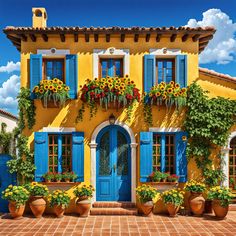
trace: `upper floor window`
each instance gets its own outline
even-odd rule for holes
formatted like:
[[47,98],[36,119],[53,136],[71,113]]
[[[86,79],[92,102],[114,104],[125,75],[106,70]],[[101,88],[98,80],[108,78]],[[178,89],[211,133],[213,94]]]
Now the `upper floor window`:
[[115,58],[111,59],[112,58],[106,59],[101,58],[99,67],[100,73],[99,73],[101,78],[104,77],[108,76],[115,77],[122,77],[123,75],[123,59],[117,58],[116,60]]
[[64,59],[43,59],[44,73],[44,79],[50,80],[52,79],[57,78],[63,81],[64,83]]
[[61,134],[59,135],[55,134],[49,134],[48,137],[49,160],[48,167],[49,171],[54,173],[59,172],[60,169],[63,172],[67,172],[72,170],[72,140],[71,135],[67,134]]
[[173,59],[157,59],[156,62],[156,84],[160,84],[162,81],[168,83],[172,81],[175,81],[175,60]]
[[171,174],[175,174],[175,135],[171,134],[155,134],[154,132],[153,137],[153,171],[159,170],[160,171],[168,172]]

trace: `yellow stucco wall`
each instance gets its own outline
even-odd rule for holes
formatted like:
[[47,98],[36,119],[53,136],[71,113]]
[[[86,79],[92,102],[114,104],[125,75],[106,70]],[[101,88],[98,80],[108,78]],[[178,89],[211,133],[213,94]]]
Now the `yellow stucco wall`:
[[[99,36],[99,42],[95,42],[92,36],[90,42],[86,43],[83,36],[79,36],[79,40],[76,44],[72,36],[66,36],[66,42],[61,42],[59,37],[50,35],[48,42],[44,42],[40,36],[37,37],[37,42],[22,42],[21,63],[21,86],[29,86],[29,63],[30,53],[37,53],[37,49],[48,49],[52,48],[63,49],[69,49],[71,54],[78,54],[78,87],[83,84],[87,78],[93,79],[93,49],[106,49],[110,47],[129,49],[130,51],[130,78],[135,81],[137,86],[142,92],[143,78],[143,58],[144,54],[148,54],[150,48],[179,48],[183,54],[188,54],[188,85],[197,80],[200,85],[205,89],[210,91],[210,96],[222,96],[236,99],[235,84],[224,81],[204,75],[199,77],[198,62],[198,42],[194,43],[190,38],[184,44],[178,36],[175,42],[170,42],[168,38],[162,38],[159,43],[156,42],[155,37],[151,37],[150,41],[147,43],[144,36],[139,38],[139,42],[135,43],[133,37],[126,37],[125,42],[122,43],[119,36],[112,36],[109,43],[105,42],[105,36]],[[139,132],[148,130],[147,126],[144,122],[141,104],[137,106],[134,111],[132,121],[127,123],[126,118],[126,109],[118,111],[114,110],[105,111],[99,108],[96,116],[90,120],[88,108],[86,109],[83,122],[76,124],[75,121],[78,110],[81,104],[80,100],[74,100],[70,102],[62,109],[52,108],[54,109],[43,108],[40,101],[36,99],[36,124],[32,130],[25,130],[25,134],[29,136],[29,141],[32,146],[35,131],[41,131],[43,127],[75,127],[77,131],[84,131],[85,137],[85,182],[90,183],[90,149],[89,145],[93,131],[102,122],[108,120],[109,115],[112,113],[120,120],[128,124],[135,134],[136,142],[139,143]],[[167,112],[165,106],[160,109],[153,107],[153,127],[182,127],[185,111],[178,112],[173,109]],[[189,176],[192,177],[198,174],[195,164],[191,161],[188,167]],[[137,151],[137,184],[139,184],[139,162],[139,145]]]

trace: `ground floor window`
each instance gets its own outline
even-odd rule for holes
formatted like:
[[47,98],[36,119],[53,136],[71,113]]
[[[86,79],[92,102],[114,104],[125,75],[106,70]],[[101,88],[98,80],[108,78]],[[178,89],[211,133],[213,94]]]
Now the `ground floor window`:
[[235,184],[236,182],[236,137],[235,137],[231,140],[230,144],[229,159],[229,181],[232,186],[233,181]]
[[153,137],[153,171],[157,171],[168,172],[171,174],[175,174],[175,135],[171,134],[155,134],[154,132]]
[[68,172],[72,170],[72,138],[70,134],[49,134],[48,137],[49,158],[49,162],[48,167],[49,165],[49,171],[54,173],[61,172]]

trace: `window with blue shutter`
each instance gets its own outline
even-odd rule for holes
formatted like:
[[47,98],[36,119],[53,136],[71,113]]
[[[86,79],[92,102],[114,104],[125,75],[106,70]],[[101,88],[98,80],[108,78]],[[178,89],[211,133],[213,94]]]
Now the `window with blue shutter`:
[[187,182],[187,160],[186,156],[187,136],[187,132],[173,132],[175,133],[166,132],[168,133],[162,132],[155,133],[151,132],[141,132],[140,135],[140,181],[145,182],[149,181],[149,177],[152,172],[155,171],[167,172],[171,174],[175,174],[179,176],[179,182]]
[[177,55],[176,58],[176,82],[179,83],[181,88],[187,86],[187,55]]
[[77,55],[69,54],[71,55],[66,55],[66,81],[65,79],[66,85],[70,87],[69,94],[69,95],[71,99],[75,99],[77,98],[78,86],[78,70]]
[[42,80],[42,54],[31,54],[30,57],[30,89],[32,93],[34,87]]
[[84,180],[84,133],[82,132],[73,132],[72,135],[72,169],[74,173],[78,175],[77,181],[79,182],[83,182]]
[[149,176],[152,172],[153,165],[152,160],[153,139],[153,133],[151,132],[140,132],[140,182],[148,182],[149,180]]
[[154,85],[156,77],[156,60],[155,55],[144,55],[144,92],[149,92],[151,88]]
[[34,135],[34,160],[36,168],[35,173],[35,181],[39,182],[43,181],[42,175],[43,175],[48,172],[48,133],[46,132],[35,132]]

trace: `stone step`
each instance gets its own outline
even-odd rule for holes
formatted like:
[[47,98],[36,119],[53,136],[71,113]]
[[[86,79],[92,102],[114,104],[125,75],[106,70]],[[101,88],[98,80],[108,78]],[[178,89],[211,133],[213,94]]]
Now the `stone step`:
[[137,213],[138,213],[136,208],[123,208],[119,207],[111,208],[107,208],[101,207],[103,208],[92,208],[90,211],[90,215],[137,215]]
[[136,204],[131,202],[94,202],[93,204],[93,208],[135,208],[136,206]]

